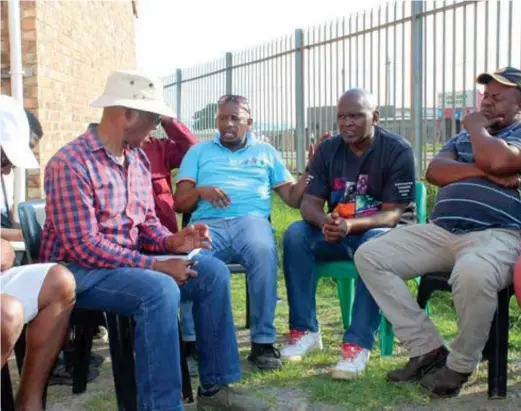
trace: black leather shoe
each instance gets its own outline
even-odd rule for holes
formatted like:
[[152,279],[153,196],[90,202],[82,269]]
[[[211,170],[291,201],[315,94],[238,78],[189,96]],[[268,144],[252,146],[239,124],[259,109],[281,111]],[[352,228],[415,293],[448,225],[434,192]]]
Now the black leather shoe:
[[257,367],[262,370],[273,370],[280,369],[282,365],[280,358],[280,354],[278,350],[274,348],[273,344],[264,344],[252,343],[252,349],[248,357],[249,362],[253,365]]
[[468,381],[472,373],[460,373],[450,369],[446,366],[443,367],[434,372],[427,375],[420,382],[421,387],[430,395],[437,398],[453,397],[458,395],[461,389]]
[[419,381],[432,370],[437,369],[444,366],[449,352],[444,346],[442,346],[424,355],[411,358],[406,365],[402,368],[392,371],[387,374],[387,380],[392,383],[406,383]]

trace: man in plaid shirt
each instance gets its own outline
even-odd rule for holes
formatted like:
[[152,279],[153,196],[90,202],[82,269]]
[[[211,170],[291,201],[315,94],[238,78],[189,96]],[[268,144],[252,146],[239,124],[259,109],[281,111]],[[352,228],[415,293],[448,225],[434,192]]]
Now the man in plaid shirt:
[[192,271],[192,263],[176,258],[159,259],[152,254],[186,253],[196,248],[209,248],[208,227],[202,224],[192,225],[174,235],[162,225],[155,214],[149,162],[140,146],[146,137],[159,123],[161,115],[172,117],[171,111],[163,102],[161,81],[133,72],[116,71],[109,76],[103,95],[92,103],[92,107],[103,108],[101,123],[90,126],[85,133],[62,148],[49,162],[45,171],[45,185],[47,218],[43,229],[41,255],[43,261],[55,261],[67,263],[77,282],[77,305],[82,308],[107,311],[133,316],[136,323],[136,374],[138,394],[138,409],[143,410],[183,410],[181,399],[182,385],[177,323],[176,318],[180,299],[192,301],[200,360],[199,372],[201,382],[198,401],[200,406],[246,410],[266,409],[264,403],[230,389],[227,384],[240,381],[239,357],[231,309],[229,275],[226,265],[214,258],[202,255],[196,258],[196,271]]

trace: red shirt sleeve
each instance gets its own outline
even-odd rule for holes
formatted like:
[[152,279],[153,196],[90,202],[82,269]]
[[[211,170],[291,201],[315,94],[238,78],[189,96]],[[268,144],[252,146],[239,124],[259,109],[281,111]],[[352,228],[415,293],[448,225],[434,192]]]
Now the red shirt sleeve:
[[166,159],[166,163],[169,167],[171,169],[179,168],[183,157],[189,149],[191,147],[197,143],[197,139],[192,133],[186,125],[174,119],[169,119],[161,124],[162,125],[170,141],[174,142],[176,144],[164,144]]

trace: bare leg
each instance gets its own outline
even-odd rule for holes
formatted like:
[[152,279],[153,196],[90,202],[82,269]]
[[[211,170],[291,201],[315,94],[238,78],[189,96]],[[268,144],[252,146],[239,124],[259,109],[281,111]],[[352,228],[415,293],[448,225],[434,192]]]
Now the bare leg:
[[0,302],[1,308],[1,367],[3,367],[7,361],[23,329],[24,323],[24,313],[22,304],[15,298],[6,294],[2,294]]
[[38,314],[32,322],[28,325],[26,333],[26,350],[20,383],[20,388],[16,399],[17,409],[25,411],[39,411],[43,410],[42,401],[43,391],[51,369],[63,344],[69,325],[69,317],[75,302],[75,283],[73,275],[65,267],[58,265],[50,269],[45,279],[38,300],[39,310]]

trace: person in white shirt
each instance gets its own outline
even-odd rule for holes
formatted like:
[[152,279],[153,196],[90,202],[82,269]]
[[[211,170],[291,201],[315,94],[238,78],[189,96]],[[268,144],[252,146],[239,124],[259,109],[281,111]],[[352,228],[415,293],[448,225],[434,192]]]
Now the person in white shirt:
[[[14,175],[13,170],[15,166],[5,155],[2,155],[1,174],[0,208],[1,212],[1,237],[9,241],[23,241],[23,237],[19,225],[13,221],[14,212],[13,207],[14,181]],[[37,117],[28,110],[24,109],[26,118],[29,125],[29,146],[32,150],[37,146],[43,135],[42,127]]]
[[[15,253],[8,240],[0,238],[1,257],[0,261],[1,355],[1,367],[5,365],[26,323],[26,352],[16,402],[16,410],[43,410],[42,398],[47,379],[61,348],[67,333],[70,314],[75,302],[75,281],[69,270],[63,266],[56,263],[36,264],[13,267]],[[28,119],[21,103],[8,96],[0,95],[0,134],[2,172],[14,166],[24,168],[39,168],[38,163],[30,148],[30,135]]]

